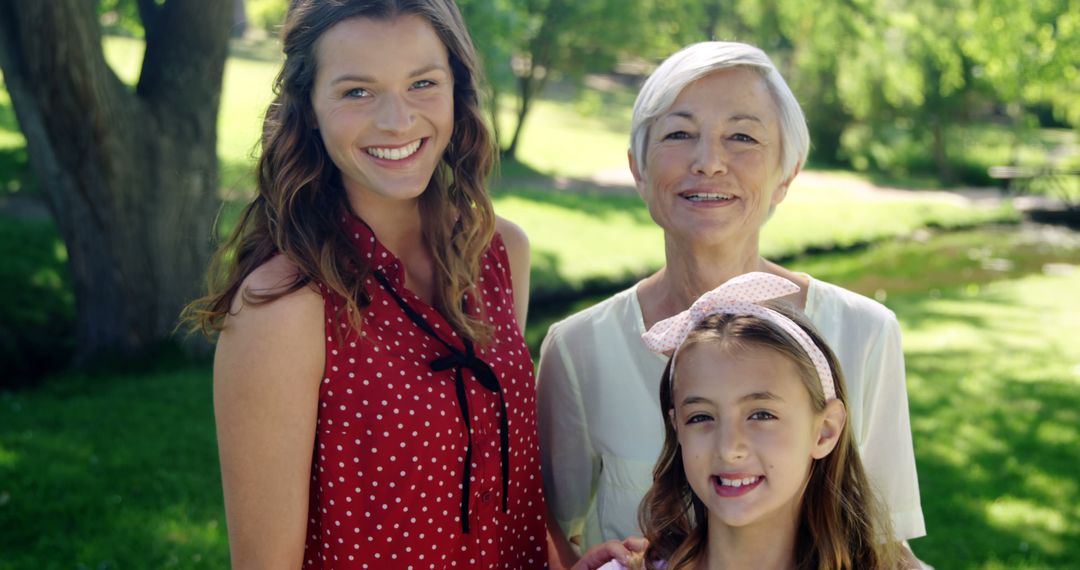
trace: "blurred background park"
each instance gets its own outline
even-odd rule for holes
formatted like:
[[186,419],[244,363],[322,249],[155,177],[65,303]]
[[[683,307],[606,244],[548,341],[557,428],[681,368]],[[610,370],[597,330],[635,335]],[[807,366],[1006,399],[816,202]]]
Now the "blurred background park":
[[[503,150],[502,167],[490,185],[497,212],[525,227],[533,246],[532,302],[527,336],[534,355],[550,323],[631,284],[663,263],[662,236],[632,188],[626,165],[630,110],[637,88],[657,62],[684,44],[714,37],[758,44],[773,57],[806,111],[813,141],[810,163],[765,229],[763,255],[876,299],[895,311],[903,327],[911,416],[928,536],[912,543],[918,555],[939,569],[1080,568],[1080,1],[1055,0],[458,0],[489,74],[488,110]],[[256,143],[281,56],[276,34],[287,0],[68,0],[47,4],[2,0],[0,4],[0,450],[0,568],[225,568],[228,554],[213,421],[209,359],[173,335],[177,312],[200,290],[212,234],[224,235],[251,194]]]

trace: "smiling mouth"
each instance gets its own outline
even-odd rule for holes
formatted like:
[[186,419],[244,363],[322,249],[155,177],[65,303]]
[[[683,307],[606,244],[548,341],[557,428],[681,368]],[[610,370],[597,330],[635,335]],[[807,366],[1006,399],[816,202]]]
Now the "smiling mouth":
[[714,475],[710,478],[717,494],[724,497],[731,497],[740,496],[749,492],[758,486],[766,478],[763,476],[752,476],[741,478],[730,479]]
[[408,158],[415,154],[421,147],[426,139],[420,139],[399,147],[368,147],[364,149],[366,153],[373,157],[385,160],[403,160]]
[[716,192],[692,191],[687,191],[679,194],[680,197],[692,202],[725,202],[735,200],[734,196],[729,194]]

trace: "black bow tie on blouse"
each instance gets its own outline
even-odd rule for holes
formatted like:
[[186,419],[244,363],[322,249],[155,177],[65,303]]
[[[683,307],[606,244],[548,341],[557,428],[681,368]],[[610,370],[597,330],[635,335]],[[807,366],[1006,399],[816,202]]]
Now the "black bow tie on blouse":
[[438,341],[449,350],[451,354],[434,359],[429,365],[435,371],[455,369],[455,386],[458,403],[464,421],[467,438],[463,473],[461,510],[460,515],[463,533],[469,533],[469,506],[472,452],[471,420],[462,369],[470,369],[481,386],[499,396],[501,408],[500,420],[500,453],[502,472],[502,511],[508,513],[509,475],[509,440],[507,410],[502,389],[497,376],[488,364],[475,355],[472,342],[467,337],[461,336],[465,350],[463,351],[442,339],[432,328],[428,322],[399,296],[381,271],[375,270],[373,275],[391,295],[410,319],[427,334]]

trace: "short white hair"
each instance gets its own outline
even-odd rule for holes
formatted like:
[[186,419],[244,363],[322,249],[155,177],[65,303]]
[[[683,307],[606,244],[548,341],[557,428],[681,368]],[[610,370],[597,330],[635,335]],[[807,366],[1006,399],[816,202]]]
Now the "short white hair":
[[777,108],[781,135],[780,162],[784,181],[793,176],[797,167],[805,162],[809,150],[810,140],[804,114],[796,98],[767,55],[760,49],[744,43],[716,41],[709,41],[693,44],[668,57],[648,78],[637,96],[633,111],[631,130],[631,151],[642,174],[646,171],[646,150],[651,128],[658,118],[668,110],[682,91],[693,82],[719,70],[731,68],[747,68],[762,76]]

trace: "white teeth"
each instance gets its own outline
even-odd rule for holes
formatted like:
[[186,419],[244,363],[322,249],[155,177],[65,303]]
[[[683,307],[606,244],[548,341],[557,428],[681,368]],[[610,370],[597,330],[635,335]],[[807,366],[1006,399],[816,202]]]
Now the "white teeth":
[[696,192],[694,193],[685,194],[684,197],[692,201],[702,201],[725,200],[731,199],[733,197],[727,194],[715,193]]
[[378,158],[393,160],[401,160],[410,156],[418,150],[422,141],[419,139],[411,143],[402,147],[392,148],[370,147],[365,149],[367,153]]
[[753,484],[759,480],[759,477],[749,477],[741,479],[727,479],[718,477],[722,485],[737,488],[741,487],[741,486]]

